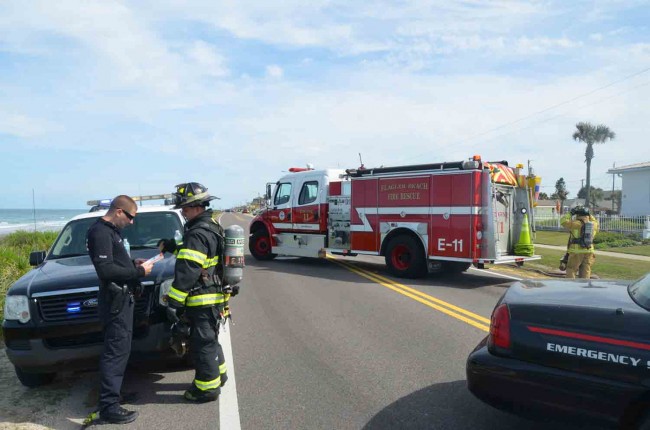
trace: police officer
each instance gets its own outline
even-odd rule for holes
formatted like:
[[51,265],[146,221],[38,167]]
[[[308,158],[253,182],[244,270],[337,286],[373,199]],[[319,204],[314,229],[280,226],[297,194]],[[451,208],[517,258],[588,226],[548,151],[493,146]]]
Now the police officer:
[[563,216],[560,221],[561,225],[565,228],[569,230],[570,234],[567,250],[569,256],[566,265],[566,277],[572,279],[576,277],[577,272],[579,277],[589,279],[591,275],[591,268],[595,260],[593,240],[598,231],[598,222],[589,212],[588,208],[577,206]]
[[134,301],[133,291],[140,286],[139,278],[147,275],[151,272],[153,263],[146,264],[144,259],[132,261],[125,248],[120,230],[132,223],[137,213],[137,206],[134,200],[124,194],[113,199],[106,215],[98,219],[89,229],[87,235],[88,251],[100,281],[98,311],[103,330],[104,341],[102,354],[100,358],[100,392],[98,408],[100,420],[108,423],[123,424],[134,421],[137,417],[137,411],[128,411],[119,405],[121,387],[127,362],[130,355],[133,325]]
[[207,209],[210,201],[217,198],[208,194],[207,188],[195,181],[178,185],[173,195],[175,208],[180,208],[187,221],[182,244],[178,244],[171,240],[162,241],[162,250],[176,253],[175,277],[169,293],[167,316],[172,323],[178,323],[180,314],[188,320],[191,328],[189,352],[195,367],[195,375],[192,385],[183,395],[186,400],[199,403],[216,400],[227,377],[223,351],[218,341],[218,324],[224,316],[224,306],[227,294],[221,279],[222,265],[221,257],[224,245],[223,230],[213,216],[212,210]]

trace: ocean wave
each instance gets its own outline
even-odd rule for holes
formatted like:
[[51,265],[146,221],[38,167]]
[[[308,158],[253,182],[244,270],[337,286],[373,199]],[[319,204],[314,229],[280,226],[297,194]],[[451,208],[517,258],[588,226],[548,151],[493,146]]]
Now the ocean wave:
[[[19,229],[27,227],[31,226],[30,225],[30,224],[12,224],[4,222],[0,222],[0,229]],[[31,225],[33,228],[33,224],[31,224]]]

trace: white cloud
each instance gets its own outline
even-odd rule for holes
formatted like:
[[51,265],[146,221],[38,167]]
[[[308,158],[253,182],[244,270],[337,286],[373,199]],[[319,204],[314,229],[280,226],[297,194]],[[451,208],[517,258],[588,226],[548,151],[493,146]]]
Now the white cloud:
[[[71,0],[41,2],[6,1],[0,7],[0,48],[9,52],[13,63],[0,63],[1,87],[0,132],[18,137],[26,148],[82,148],[91,161],[100,164],[108,148],[133,163],[142,163],[140,153],[147,152],[170,171],[181,161],[191,163],[205,178],[206,185],[218,183],[245,198],[292,164],[316,163],[320,167],[354,167],[361,151],[366,166],[461,159],[478,153],[487,158],[533,163],[548,185],[560,176],[578,182],[584,174],[583,148],[569,138],[577,121],[606,122],[619,136],[615,142],[597,147],[594,173],[610,167],[612,162],[629,165],[645,152],[649,87],[640,86],[650,75],[642,75],[541,114],[537,113],[648,67],[650,52],[643,29],[620,22],[579,29],[586,6],[572,2],[448,1],[414,0],[372,3],[290,0],[279,5],[250,0],[233,2],[162,0],[79,3]],[[229,166],[255,166],[243,189],[222,182],[242,173]],[[571,15],[571,29],[557,23]],[[563,54],[569,65],[550,54]],[[625,41],[636,34],[640,43]],[[32,62],[43,71],[23,66]]]
[[43,136],[50,132],[61,131],[63,127],[60,125],[47,120],[9,112],[8,110],[3,112],[0,108],[0,134],[5,134],[16,137],[28,139]]
[[226,67],[224,57],[218,53],[215,47],[203,41],[199,40],[193,43],[189,49],[188,54],[189,58],[195,61],[197,67],[202,69],[204,74],[216,77],[226,77],[229,73],[228,68]]
[[275,79],[279,79],[283,77],[283,70],[280,66],[276,65],[270,65],[266,67],[266,74],[267,76]]

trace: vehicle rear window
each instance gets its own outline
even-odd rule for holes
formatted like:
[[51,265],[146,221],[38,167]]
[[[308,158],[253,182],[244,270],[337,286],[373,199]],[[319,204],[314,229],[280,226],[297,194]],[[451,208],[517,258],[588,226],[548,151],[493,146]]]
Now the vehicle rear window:
[[645,309],[650,310],[650,272],[643,277],[633,283],[628,287],[628,291],[631,297],[634,301]]

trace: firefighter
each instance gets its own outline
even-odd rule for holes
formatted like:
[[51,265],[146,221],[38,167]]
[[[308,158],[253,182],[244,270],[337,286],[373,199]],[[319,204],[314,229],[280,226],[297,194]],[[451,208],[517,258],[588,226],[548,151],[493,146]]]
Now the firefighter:
[[168,318],[174,325],[180,322],[180,315],[189,322],[190,328],[189,352],[195,367],[195,375],[192,385],[183,395],[186,400],[199,403],[216,400],[227,378],[225,362],[222,348],[218,341],[218,324],[224,316],[222,312],[226,297],[222,280],[220,276],[222,261],[220,261],[224,246],[223,229],[213,217],[212,210],[207,209],[210,201],[217,198],[208,194],[207,188],[195,182],[176,185],[176,192],[172,194],[176,209],[180,208],[187,221],[182,243],[178,244],[172,239],[161,241],[161,250],[176,253],[175,277],[169,295],[167,312]]
[[569,256],[566,265],[566,277],[572,279],[576,277],[577,272],[579,277],[589,279],[591,275],[591,268],[595,260],[593,241],[598,231],[598,222],[589,212],[588,208],[577,206],[563,216],[560,221],[561,225],[568,230],[570,233],[567,249]]

